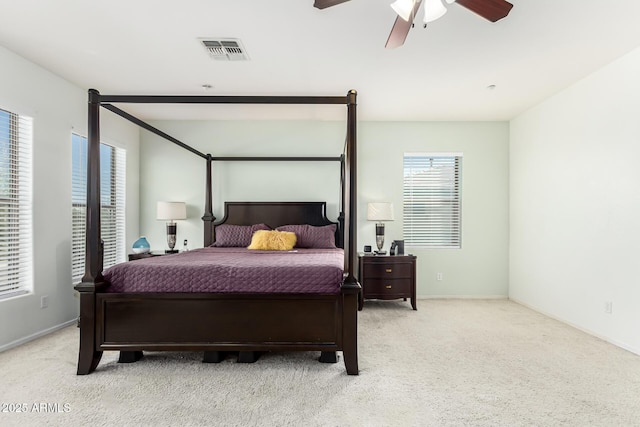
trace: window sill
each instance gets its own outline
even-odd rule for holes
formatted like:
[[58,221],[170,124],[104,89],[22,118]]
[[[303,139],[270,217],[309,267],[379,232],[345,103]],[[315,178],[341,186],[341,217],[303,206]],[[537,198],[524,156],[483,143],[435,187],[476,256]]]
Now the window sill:
[[12,291],[1,294],[0,295],[0,301],[11,299],[20,296],[29,294],[30,292],[26,290],[15,290],[17,291]]

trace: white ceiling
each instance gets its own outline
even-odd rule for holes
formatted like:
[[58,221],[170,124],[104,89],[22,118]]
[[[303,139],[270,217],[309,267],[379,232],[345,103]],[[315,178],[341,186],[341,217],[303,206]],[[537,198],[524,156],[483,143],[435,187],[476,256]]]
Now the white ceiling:
[[[359,120],[508,120],[640,45],[640,0],[510,0],[514,5],[509,17],[492,24],[457,4],[448,5],[448,13],[425,29],[420,24],[411,30],[404,46],[391,51],[383,48],[396,15],[389,6],[392,0],[355,0],[324,10],[314,9],[312,0],[182,0],[178,1],[152,0],[0,0],[0,44],[83,88],[95,88],[105,94],[310,95],[345,95],[350,88],[358,90]],[[243,106],[218,107],[150,106],[124,108],[146,119],[181,118],[186,119],[283,118],[344,119],[344,111],[335,107],[263,106]],[[205,37],[240,38],[251,59],[245,62],[225,62],[212,60],[197,39]],[[213,87],[205,91],[201,86],[207,84]]]

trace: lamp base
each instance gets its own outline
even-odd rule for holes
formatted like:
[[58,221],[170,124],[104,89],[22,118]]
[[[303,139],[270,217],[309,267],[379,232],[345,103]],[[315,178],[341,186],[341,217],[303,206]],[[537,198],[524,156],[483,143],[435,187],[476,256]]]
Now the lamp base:
[[375,255],[385,255],[388,253],[385,251],[374,251]]
[[166,252],[164,253],[178,253],[178,250],[175,249],[177,228],[177,224],[173,222],[169,222],[166,226],[167,234],[167,242],[169,249],[164,251]]
[[386,254],[386,252],[381,250],[383,249],[384,244],[385,224],[380,222],[376,224],[376,245],[378,249],[377,251],[373,251],[377,254],[382,255]]

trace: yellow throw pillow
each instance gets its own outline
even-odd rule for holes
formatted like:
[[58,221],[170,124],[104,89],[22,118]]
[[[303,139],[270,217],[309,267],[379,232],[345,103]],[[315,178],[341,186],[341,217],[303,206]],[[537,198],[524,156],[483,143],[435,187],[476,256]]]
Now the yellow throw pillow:
[[273,230],[258,230],[253,234],[251,243],[247,248],[251,250],[291,250],[295,246],[296,240],[296,235],[292,232],[284,232]]

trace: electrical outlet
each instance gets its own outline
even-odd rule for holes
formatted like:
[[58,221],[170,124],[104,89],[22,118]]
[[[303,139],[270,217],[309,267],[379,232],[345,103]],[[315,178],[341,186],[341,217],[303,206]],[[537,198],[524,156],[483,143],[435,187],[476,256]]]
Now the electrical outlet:
[[48,296],[44,295],[46,296],[41,296],[41,309],[43,309],[48,307]]
[[606,314],[612,314],[612,302],[610,301],[606,301],[604,306],[604,310]]
[[436,280],[438,281],[442,281],[443,279],[443,273],[439,272],[436,275]]

